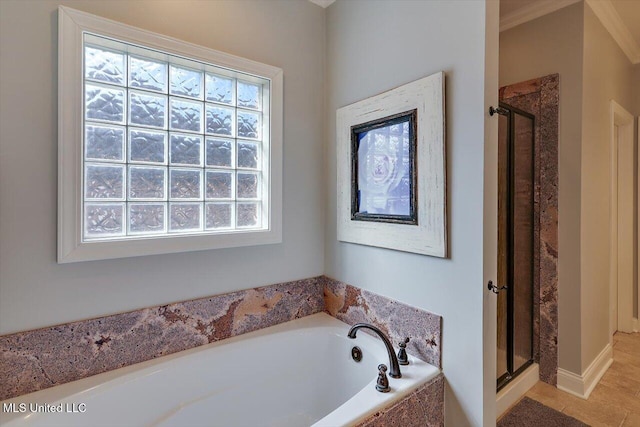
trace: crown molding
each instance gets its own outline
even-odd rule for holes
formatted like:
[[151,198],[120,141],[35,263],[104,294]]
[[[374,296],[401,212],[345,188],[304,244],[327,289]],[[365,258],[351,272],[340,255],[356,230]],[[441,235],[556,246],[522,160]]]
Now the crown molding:
[[578,2],[582,0],[539,0],[504,16],[500,20],[500,30],[501,32],[550,13],[554,12],[558,10]]
[[324,8],[326,8],[336,1],[337,0],[308,0],[315,4]]
[[640,63],[640,44],[634,38],[628,28],[624,23],[612,4],[610,0],[586,0],[586,2],[591,8],[596,15],[632,63],[636,64]]
[[[634,38],[628,28],[624,23],[612,4],[610,0],[585,0],[602,23],[632,63],[636,64],[640,63],[640,45]],[[519,9],[502,17],[500,21],[500,30],[501,32],[553,12],[578,2],[582,0],[540,0]]]

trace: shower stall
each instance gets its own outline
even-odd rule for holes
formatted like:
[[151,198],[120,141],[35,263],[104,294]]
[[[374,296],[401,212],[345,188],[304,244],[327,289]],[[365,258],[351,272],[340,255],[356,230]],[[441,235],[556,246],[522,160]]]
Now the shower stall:
[[497,312],[498,321],[497,338],[497,390],[501,389],[534,362],[533,336],[534,324],[534,229],[535,155],[534,151],[535,119],[533,115],[504,103],[500,103],[499,116],[498,179],[498,274],[496,291],[498,291]]

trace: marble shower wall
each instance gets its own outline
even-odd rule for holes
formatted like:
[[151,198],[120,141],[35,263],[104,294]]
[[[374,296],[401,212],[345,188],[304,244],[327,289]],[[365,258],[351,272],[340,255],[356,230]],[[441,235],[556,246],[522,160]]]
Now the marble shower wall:
[[8,335],[0,336],[0,400],[7,399],[195,347],[324,311],[349,324],[364,321],[375,324],[390,335],[396,344],[407,335],[412,339],[407,348],[409,353],[440,368],[441,317],[334,280],[321,276],[308,279],[273,285],[150,308]]
[[557,384],[558,354],[557,342],[558,332],[558,269],[557,265],[558,255],[558,119],[559,97],[559,75],[555,74],[505,87],[500,89],[500,100],[510,105],[535,115],[535,183],[534,206],[536,219],[534,226],[535,253],[534,258],[534,293],[537,297],[534,301],[534,351],[535,359],[540,365],[540,380],[553,385]]

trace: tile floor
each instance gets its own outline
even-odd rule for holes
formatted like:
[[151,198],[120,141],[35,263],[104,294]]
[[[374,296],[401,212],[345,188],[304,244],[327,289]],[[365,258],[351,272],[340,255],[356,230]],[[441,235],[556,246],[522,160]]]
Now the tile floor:
[[640,333],[628,334],[618,332],[614,336],[613,356],[614,362],[593,391],[588,400],[584,400],[571,395],[543,382],[539,382],[525,395],[530,398],[564,413],[594,427],[604,426],[621,427],[640,427]]

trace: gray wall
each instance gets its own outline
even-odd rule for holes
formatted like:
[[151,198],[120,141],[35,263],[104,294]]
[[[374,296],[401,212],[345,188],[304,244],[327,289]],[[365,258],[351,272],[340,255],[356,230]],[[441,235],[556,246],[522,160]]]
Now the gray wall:
[[[609,324],[610,309],[609,304],[609,286],[602,286],[610,281],[610,202],[611,194],[610,101],[614,100],[628,111],[633,111],[632,98],[632,64],[587,3],[584,9],[583,99],[582,112],[582,193],[581,223],[582,227],[581,246],[582,263],[581,267],[582,289],[581,301],[582,355],[582,372],[589,366],[610,341]],[[633,236],[633,226],[622,232]]]
[[[255,286],[327,273],[331,276],[444,316],[443,368],[447,379],[446,416],[448,426],[482,425],[491,409],[483,408],[483,385],[491,384],[495,378],[483,379],[483,358],[492,364],[491,354],[483,357],[483,229],[485,149],[486,112],[485,81],[492,64],[485,64],[485,1],[403,1],[383,2],[340,0],[325,11],[305,0],[189,1],[138,0],[134,1],[0,0],[0,334],[13,332]],[[57,99],[56,5],[62,4],[132,25],[284,68],[285,80],[284,243],[277,245],[56,265]],[[438,71],[446,72],[449,260],[336,242],[335,109]]]
[[[149,0],[125,1],[55,1],[1,0],[0,5],[0,267],[0,334],[18,331],[273,283],[323,274],[324,239],[323,166],[324,123],[325,11],[307,1],[177,1]],[[165,255],[56,265],[57,114],[57,4],[62,4],[159,33],[283,68],[284,72],[284,178],[283,244]]]
[[[484,95],[485,45],[485,1],[378,2],[351,0],[340,0],[327,9],[327,115],[326,180],[327,186],[326,275],[439,314],[443,316],[443,369],[447,382],[445,404],[447,426],[483,425],[483,395],[483,196],[485,115]],[[446,73],[447,185],[450,259],[443,259],[378,248],[338,242],[336,238],[336,174],[335,119],[336,109],[439,71]]]
[[581,294],[580,266],[581,152],[582,66],[583,56],[583,3],[579,3],[500,33],[500,63],[499,78],[501,87],[559,72],[560,82],[559,126],[559,162],[558,263],[559,367],[580,374],[581,370],[580,302]]

